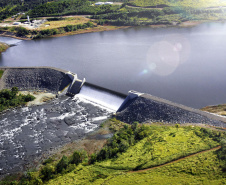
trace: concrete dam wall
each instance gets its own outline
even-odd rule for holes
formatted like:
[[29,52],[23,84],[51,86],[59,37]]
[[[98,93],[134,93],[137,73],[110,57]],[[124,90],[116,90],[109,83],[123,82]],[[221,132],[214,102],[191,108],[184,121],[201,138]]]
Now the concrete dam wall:
[[48,67],[31,67],[23,68],[25,67],[18,68],[14,68],[2,67],[0,70],[4,70],[3,76],[2,77],[0,81],[0,89],[9,89],[13,87],[18,87],[20,91],[21,90],[45,90],[49,92],[56,93],[58,93],[58,91],[61,91],[70,84],[72,80],[71,79],[68,75],[66,71],[60,69]]

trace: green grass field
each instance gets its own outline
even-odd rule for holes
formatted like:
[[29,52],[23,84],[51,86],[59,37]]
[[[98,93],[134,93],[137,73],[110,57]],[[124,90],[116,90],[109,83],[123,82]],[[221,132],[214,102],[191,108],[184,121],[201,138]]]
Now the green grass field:
[[165,130],[159,130],[160,128],[152,126],[151,128],[156,131],[150,136],[145,138],[133,146],[130,147],[126,152],[119,155],[117,159],[110,159],[100,163],[97,163],[97,165],[107,168],[117,169],[124,170],[132,170],[137,168],[142,169],[148,168],[153,166],[157,166],[165,163],[200,151],[210,149],[220,144],[208,137],[202,138],[196,135],[195,132],[200,130],[196,127],[193,129],[189,130],[185,127],[180,128],[170,127],[165,128]]
[[162,167],[141,172],[129,173],[124,171],[105,168],[102,168],[96,165],[86,166],[79,165],[75,170],[65,175],[60,176],[53,180],[51,180],[46,184],[51,185],[61,184],[62,185],[66,184],[70,185],[75,184],[94,184],[98,185],[103,184],[111,185],[126,184],[144,184],[169,185],[169,184],[178,185],[185,184],[183,185],[192,184],[218,185],[226,183],[226,175],[222,172],[221,167],[221,163],[217,157],[216,151],[208,151],[210,152],[203,153]]
[[117,185],[122,184],[151,184],[155,185],[156,184],[167,185],[171,184],[175,185],[200,184],[211,185],[209,184],[215,185],[226,184],[226,177],[225,173],[223,173],[221,169],[220,162],[215,151],[211,151],[201,154],[185,159],[181,161],[158,168],[150,170],[143,172],[132,173],[128,173],[114,177],[108,180],[106,180],[104,184],[113,185],[113,184]]

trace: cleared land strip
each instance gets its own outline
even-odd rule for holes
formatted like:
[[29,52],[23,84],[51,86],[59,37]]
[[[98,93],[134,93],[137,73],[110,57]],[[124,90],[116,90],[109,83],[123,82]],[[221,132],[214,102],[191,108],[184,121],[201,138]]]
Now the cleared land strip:
[[208,152],[211,151],[217,150],[221,148],[221,146],[217,146],[219,147],[215,147],[211,149],[206,150],[193,154],[190,155],[176,160],[172,161],[168,163],[165,163],[165,164],[153,167],[141,170],[134,171],[130,171],[127,173],[135,173],[144,172],[149,170],[154,169],[165,166],[170,164],[175,163],[188,158],[191,157],[198,155],[202,153]]

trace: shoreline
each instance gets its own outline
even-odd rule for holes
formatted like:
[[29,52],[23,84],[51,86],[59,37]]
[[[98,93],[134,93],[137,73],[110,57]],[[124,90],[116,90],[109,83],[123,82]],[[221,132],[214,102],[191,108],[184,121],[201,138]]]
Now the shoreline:
[[[100,32],[107,31],[111,31],[121,29],[125,29],[133,27],[139,27],[137,26],[120,26],[106,25],[100,26],[99,24],[99,26],[91,28],[88,28],[71,32],[66,32],[62,34],[60,34],[44,37],[45,38],[63,37],[64,36],[74,35],[88,33]],[[218,23],[223,21],[216,21],[204,20],[201,20],[197,21],[186,21],[179,24],[174,25],[174,24],[169,25],[163,24],[151,25],[147,25],[148,27],[155,28],[159,28],[176,27],[181,28],[194,27],[199,25],[203,23],[212,22]],[[34,40],[30,37],[19,37],[15,35],[15,33],[7,31],[0,31],[3,33],[0,33],[0,37],[6,37],[13,38],[21,40]]]
[[[130,27],[132,26],[114,26],[108,25],[110,26],[99,26],[91,28],[79,30],[71,32],[66,32],[62,34],[60,34],[44,37],[45,38],[61,37],[65,36],[81,34],[90,33],[98,32],[109,31],[121,29],[125,29]],[[4,33],[0,33],[0,37],[6,37],[22,40],[33,40],[33,39],[28,37],[24,38],[25,37],[19,37],[13,34],[15,33],[6,31],[5,32],[1,31]]]

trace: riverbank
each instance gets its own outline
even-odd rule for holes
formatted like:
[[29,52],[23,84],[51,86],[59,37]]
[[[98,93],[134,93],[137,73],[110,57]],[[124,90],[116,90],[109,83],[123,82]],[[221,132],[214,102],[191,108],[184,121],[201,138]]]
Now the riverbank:
[[111,31],[121,29],[125,29],[131,27],[129,26],[116,26],[104,25],[102,26],[98,25],[100,26],[84,29],[71,32],[67,32],[60,34],[49,36],[52,37],[61,37],[65,36],[74,35],[88,33],[100,32],[107,31]]
[[7,31],[3,32],[5,31],[1,31],[0,36],[3,37],[8,37],[21,40],[33,40],[30,38],[25,37],[21,37],[15,36],[17,35],[13,32],[9,32]]
[[[75,31],[62,33],[63,34],[58,34],[50,36],[47,37],[61,37],[65,36],[81,34],[88,33],[99,32],[106,31],[110,31],[120,29],[124,29],[130,27],[128,26],[114,26],[106,25],[100,26],[100,25],[96,27],[83,29]],[[4,37],[8,37],[17,39],[22,40],[33,40],[33,38],[31,37],[24,37],[24,36],[22,37],[16,36],[16,33],[7,31],[3,32],[3,30],[0,34],[0,36]]]
[[8,49],[10,46],[7,44],[0,42],[0,54]]
[[223,116],[226,116],[226,104],[222,104],[218,105],[208,106],[202,108],[201,110],[200,108],[200,110],[216,114]]
[[[80,34],[97,32],[110,31],[121,29],[125,29],[131,27],[139,27],[137,26],[123,26],[105,25],[98,25],[96,26],[83,29],[79,29],[75,31],[61,33],[53,35],[48,36],[48,35],[44,37],[61,37],[65,36],[74,35]],[[205,20],[200,20],[198,21],[186,21],[179,24],[175,23],[170,24],[172,25],[166,24],[161,24],[149,25],[149,27],[154,28],[159,28],[176,27],[180,27],[184,28],[189,27],[194,27],[206,22],[213,22],[213,21]],[[0,36],[4,37],[8,37],[23,40],[32,40],[34,39],[31,35],[27,36],[17,36],[15,32],[5,31],[1,31],[0,34]],[[223,22],[221,21],[214,21],[215,22]]]

